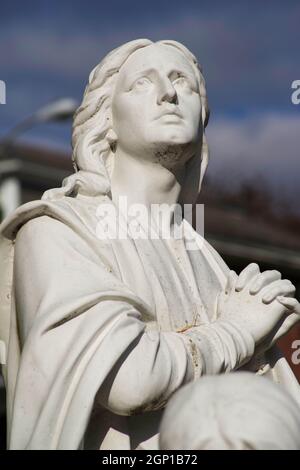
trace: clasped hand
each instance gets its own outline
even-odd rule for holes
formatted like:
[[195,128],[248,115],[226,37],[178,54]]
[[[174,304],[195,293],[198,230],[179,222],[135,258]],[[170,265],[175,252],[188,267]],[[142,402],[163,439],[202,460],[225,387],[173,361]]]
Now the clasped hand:
[[288,280],[281,279],[281,274],[275,270],[260,272],[259,268],[257,264],[249,264],[238,276],[234,271],[230,271],[225,289],[220,295],[218,300],[217,315],[218,320],[229,321],[236,324],[241,328],[247,329],[252,336],[259,351],[264,351],[270,348],[275,342],[289,331],[300,319],[300,303],[294,298],[295,290],[295,286]]

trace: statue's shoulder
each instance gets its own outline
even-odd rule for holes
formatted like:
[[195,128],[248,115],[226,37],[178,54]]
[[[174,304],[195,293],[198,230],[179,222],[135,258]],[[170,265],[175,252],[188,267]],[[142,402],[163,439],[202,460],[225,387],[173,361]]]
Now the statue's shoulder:
[[[76,231],[84,227],[87,230],[94,231],[97,215],[97,207],[107,200],[107,189],[103,181],[103,176],[83,171],[80,171],[67,177],[63,182],[62,187],[50,189],[44,193],[41,200],[33,201],[21,206],[4,220],[0,226],[0,237],[4,237],[13,240],[21,227],[38,218],[44,217],[43,224],[47,223],[51,224],[50,218],[57,220]],[[33,224],[39,224],[39,221]]]
[[26,225],[27,230],[31,230],[46,227],[57,226],[57,222],[79,232],[84,228],[92,230],[96,221],[97,208],[101,201],[90,198],[84,198],[62,197],[56,200],[43,200],[32,201],[19,207],[3,221],[0,227],[1,236],[14,241],[20,229]]

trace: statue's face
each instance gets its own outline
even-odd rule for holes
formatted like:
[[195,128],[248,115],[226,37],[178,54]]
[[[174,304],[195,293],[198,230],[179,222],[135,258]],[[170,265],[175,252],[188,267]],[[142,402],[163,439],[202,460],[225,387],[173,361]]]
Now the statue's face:
[[172,47],[159,44],[154,44],[138,50],[132,54],[120,69],[116,83],[112,103],[112,109],[113,127],[118,139],[118,146],[127,153],[142,158],[157,158],[161,161],[164,150],[180,148],[179,152],[173,152],[173,160],[187,161],[194,154],[202,132],[201,125],[201,103],[197,81],[193,67],[181,52]]

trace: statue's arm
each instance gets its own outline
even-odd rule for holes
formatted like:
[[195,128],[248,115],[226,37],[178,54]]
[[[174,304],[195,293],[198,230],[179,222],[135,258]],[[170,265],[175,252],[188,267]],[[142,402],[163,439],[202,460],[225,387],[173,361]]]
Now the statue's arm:
[[[276,335],[279,320],[287,314],[285,306],[277,300],[276,294],[278,289],[282,289],[288,294],[294,287],[285,281],[280,281],[275,289],[271,286],[271,292],[275,299],[268,304],[263,302],[264,291],[259,291],[255,294],[251,294],[246,290],[236,290],[231,286],[221,294],[221,310],[216,321],[189,329],[180,333],[156,332],[144,332],[137,344],[108,379],[109,387],[105,389],[102,395],[102,403],[113,410],[129,415],[135,409],[153,409],[162,405],[178,387],[203,375],[211,375],[228,372],[238,369],[248,363],[253,357],[255,352],[264,351],[270,348],[273,336]],[[295,321],[294,316],[299,314],[292,313],[289,317],[291,321]],[[253,266],[247,268],[246,273],[252,270]],[[126,390],[127,394],[123,397],[122,390]],[[286,302],[294,300],[287,297]],[[126,385],[128,380],[130,376],[130,384]],[[128,410],[126,404],[132,405]],[[138,402],[139,406],[135,407]]]
[[114,412],[123,415],[129,415],[143,411],[154,410],[163,407],[173,393],[184,384],[195,380],[206,374],[217,374],[234,370],[250,359],[254,350],[254,341],[243,332],[231,324],[208,325],[191,329],[183,333],[150,331],[145,331],[131,348],[127,350],[124,356],[114,368],[98,392],[97,400],[104,406]]

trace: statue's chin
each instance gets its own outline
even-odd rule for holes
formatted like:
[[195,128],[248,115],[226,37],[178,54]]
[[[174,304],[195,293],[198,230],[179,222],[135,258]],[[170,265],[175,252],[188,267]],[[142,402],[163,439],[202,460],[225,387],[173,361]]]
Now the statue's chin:
[[197,142],[199,142],[199,137],[197,132],[193,128],[187,127],[183,122],[183,125],[174,125],[170,124],[161,126],[159,130],[151,128],[149,129],[145,140],[147,140],[154,156],[155,160],[161,163],[165,166],[183,165],[196,153]]
[[193,140],[195,136],[194,137],[194,132],[182,126],[174,125],[165,125],[160,128],[158,132],[154,132],[156,133],[150,131],[148,134],[148,140],[159,145],[171,145],[169,146],[176,145],[181,146],[190,144]]
[[190,142],[186,143],[177,143],[171,142],[163,143],[161,142],[156,146],[153,157],[155,163],[158,163],[167,168],[171,169],[176,167],[183,166],[191,159],[195,152],[194,147]]

